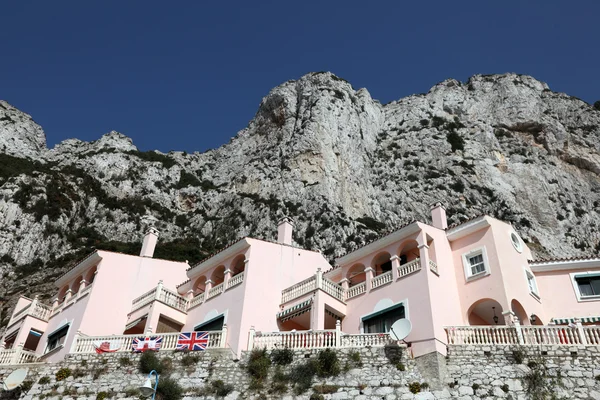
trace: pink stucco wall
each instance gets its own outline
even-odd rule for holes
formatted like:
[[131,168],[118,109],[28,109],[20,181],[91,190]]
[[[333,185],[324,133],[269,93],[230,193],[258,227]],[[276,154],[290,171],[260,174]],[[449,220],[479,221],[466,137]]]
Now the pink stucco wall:
[[133,299],[156,287],[159,281],[163,279],[164,287],[174,290],[176,285],[186,279],[186,270],[189,266],[185,263],[122,254],[104,251],[97,251],[102,258],[97,267],[97,273],[88,295],[51,318],[38,346],[37,353],[43,353],[47,343],[48,335],[65,324],[70,323],[68,338],[64,345],[64,349],[53,354],[46,359],[51,362],[62,359],[71,346],[75,332],[79,330],[85,335],[94,336],[122,334],[127,322],[127,315],[131,310],[131,303]]
[[545,318],[544,323],[549,322],[553,318],[594,317],[600,316],[600,299],[588,300],[578,300],[570,275],[572,273],[588,272],[589,270],[577,269],[575,270],[569,270],[546,272],[539,272],[535,273],[540,294],[542,298],[545,311]]
[[201,305],[190,310],[184,330],[191,330],[199,324],[223,313],[228,327],[228,345],[237,352],[247,348],[248,332],[253,325],[257,331],[273,332],[279,330],[276,315],[280,308],[281,290],[315,274],[318,268],[325,270],[331,267],[320,253],[280,244],[247,238],[250,247],[239,254],[233,254],[226,259],[207,266],[205,270],[191,270],[188,274],[191,284],[201,275],[210,276],[212,270],[222,265],[227,268],[240,254],[244,254],[247,260],[244,275],[244,282],[206,301]]

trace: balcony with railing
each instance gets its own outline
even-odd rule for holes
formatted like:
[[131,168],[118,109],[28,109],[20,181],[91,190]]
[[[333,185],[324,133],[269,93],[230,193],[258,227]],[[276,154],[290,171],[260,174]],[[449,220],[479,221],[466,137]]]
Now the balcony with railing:
[[185,298],[174,292],[164,287],[161,280],[157,286],[157,287],[143,294],[132,301],[131,313],[142,308],[155,301],[162,303],[183,313],[187,312],[189,301]]
[[580,322],[573,326],[558,326],[554,325],[542,326],[522,326],[518,324],[511,326],[459,326],[445,327],[449,345],[511,345],[534,346],[545,345],[590,346],[600,346],[600,326],[582,326]]
[[47,322],[51,315],[52,311],[51,307],[47,305],[41,304],[36,296],[30,303],[14,313],[10,320],[6,330],[7,336],[17,330],[26,317],[30,316],[36,318],[45,322]]
[[[285,304],[318,290],[322,290],[343,303],[367,292],[367,284],[366,280],[355,284],[351,286],[338,284],[324,276],[319,269],[316,274],[283,290],[282,293],[281,304]],[[421,270],[421,259],[417,258],[407,263],[397,266],[397,280],[417,272]],[[387,271],[370,278],[370,286],[371,290],[384,286],[394,281],[394,271]],[[429,265],[430,270],[437,274],[437,266],[434,262],[430,260]]]
[[314,292],[317,290],[321,290],[339,301],[344,302],[345,300],[345,293],[344,288],[340,285],[323,276],[323,274],[319,268],[316,274],[282,291],[282,295],[281,304],[284,304]]
[[23,349],[23,345],[21,344],[15,348],[9,349],[0,349],[0,365],[14,365],[36,363],[40,357],[33,352],[28,350]]
[[[131,352],[134,339],[140,337],[140,334],[126,335],[92,336],[88,336],[78,332],[75,337],[70,352],[72,354],[91,354],[95,353],[98,345],[104,343],[110,343],[112,348],[116,348],[116,352]],[[212,331],[208,332],[208,336],[207,349],[220,348],[227,348],[227,328],[225,325],[221,331]],[[151,335],[163,338],[160,351],[171,350],[175,350],[180,333],[177,332],[173,333],[159,333]]]
[[390,336],[386,333],[347,334],[341,331],[341,326],[338,320],[335,329],[323,330],[314,330],[279,332],[258,332],[253,329],[249,332],[248,351],[257,348],[265,348],[269,350],[278,348],[301,349],[344,348],[350,348],[354,347],[361,348],[366,346],[377,347],[381,347],[394,342]]

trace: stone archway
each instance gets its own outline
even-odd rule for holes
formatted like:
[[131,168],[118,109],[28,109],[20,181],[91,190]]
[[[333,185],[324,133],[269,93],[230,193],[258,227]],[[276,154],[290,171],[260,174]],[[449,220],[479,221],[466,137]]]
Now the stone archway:
[[528,315],[521,303],[515,299],[514,298],[511,302],[511,311],[515,314],[519,321],[521,325],[531,325],[529,316]]

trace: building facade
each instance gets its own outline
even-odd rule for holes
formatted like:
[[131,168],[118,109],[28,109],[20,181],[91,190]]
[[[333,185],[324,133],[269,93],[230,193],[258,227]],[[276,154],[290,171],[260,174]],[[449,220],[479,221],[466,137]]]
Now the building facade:
[[[82,352],[83,344],[115,340],[123,342],[120,351],[129,351],[127,341],[137,335],[163,335],[169,339],[181,332],[199,331],[219,332],[212,345],[231,348],[235,354],[256,346],[322,347],[348,345],[370,345],[388,340],[391,324],[400,319],[409,319],[413,328],[405,339],[415,357],[435,353],[444,355],[456,332],[469,327],[487,327],[501,333],[504,326],[592,325],[600,321],[600,258],[538,260],[510,224],[484,215],[448,228],[444,208],[438,204],[432,208],[432,223],[412,222],[337,259],[333,268],[320,252],[302,249],[292,243],[293,223],[286,218],[279,223],[277,243],[245,237],[194,266],[151,258],[159,234],[153,229],[146,235],[140,257],[102,251],[95,251],[56,281],[58,293],[52,305],[43,305],[36,299],[20,298],[3,337],[4,351],[21,345],[42,361],[56,362],[70,352]],[[600,331],[590,329],[587,340],[593,342]]]

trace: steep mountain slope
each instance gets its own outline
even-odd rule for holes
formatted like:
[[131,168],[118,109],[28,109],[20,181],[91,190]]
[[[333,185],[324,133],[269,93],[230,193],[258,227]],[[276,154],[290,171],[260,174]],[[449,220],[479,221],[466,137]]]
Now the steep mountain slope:
[[366,89],[354,90],[349,83],[331,73],[312,73],[276,87],[264,98],[253,121],[226,145],[202,154],[139,152],[128,137],[112,131],[91,144],[71,138],[48,151],[42,129],[27,115],[4,102],[0,103],[0,298],[0,326],[7,321],[6,311],[18,293],[29,294],[40,290],[49,297],[54,291],[48,282],[68,268],[68,263],[94,246],[136,253],[146,224],[155,219],[162,236],[156,256],[196,261],[232,240],[247,235],[273,239],[277,220],[286,214],[296,220],[295,240],[302,246],[321,249],[331,259],[411,219],[428,220],[430,204],[440,200],[447,205],[451,222],[458,222],[485,212],[513,223],[539,256],[571,256],[598,252],[600,246],[598,205],[600,200],[600,112],[579,99],[551,91],[547,85],[530,77],[512,74],[473,76],[466,84],[451,79],[435,85],[427,94],[415,95],[384,105],[373,99]]

